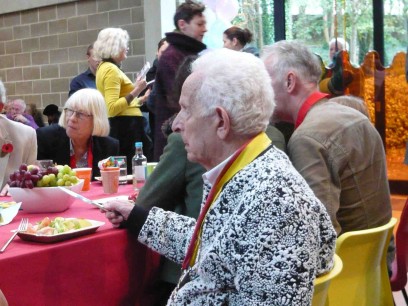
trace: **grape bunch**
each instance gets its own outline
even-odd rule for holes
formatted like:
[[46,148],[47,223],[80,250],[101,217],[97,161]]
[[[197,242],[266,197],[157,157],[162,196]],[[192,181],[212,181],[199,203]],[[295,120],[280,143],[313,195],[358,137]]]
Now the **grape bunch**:
[[35,185],[39,180],[41,175],[39,172],[39,168],[37,167],[31,167],[29,171],[27,164],[23,164],[21,165],[20,165],[19,169],[10,174],[10,178],[8,182],[9,186],[12,187],[28,188],[31,189],[35,187]]
[[[65,166],[58,165],[60,166],[56,166],[58,170],[56,181],[57,186],[71,186],[76,184],[80,181],[79,180],[76,175],[76,172],[71,169],[72,168],[67,165],[63,165]],[[54,178],[50,178],[51,181]]]
[[79,182],[75,172],[68,165],[60,166],[51,166],[46,169],[40,169],[39,166],[22,164],[19,169],[10,174],[10,178],[8,182],[9,186],[12,187],[28,188],[31,189],[35,187],[45,187],[68,186],[74,185]]

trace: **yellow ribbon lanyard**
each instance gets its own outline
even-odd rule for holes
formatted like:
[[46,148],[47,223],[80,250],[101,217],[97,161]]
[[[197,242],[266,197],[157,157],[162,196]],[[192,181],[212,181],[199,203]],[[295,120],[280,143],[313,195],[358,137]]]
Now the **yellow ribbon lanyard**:
[[[250,163],[271,145],[272,142],[267,135],[263,132],[262,132],[252,139],[227,170],[223,176],[213,188],[216,188],[216,193],[210,207],[207,212],[210,210],[221,192],[224,186],[233,176]],[[198,240],[195,246],[194,252],[192,258],[190,262],[190,266],[193,266],[196,260],[201,241],[202,232],[204,220],[201,225],[200,230],[198,234]]]

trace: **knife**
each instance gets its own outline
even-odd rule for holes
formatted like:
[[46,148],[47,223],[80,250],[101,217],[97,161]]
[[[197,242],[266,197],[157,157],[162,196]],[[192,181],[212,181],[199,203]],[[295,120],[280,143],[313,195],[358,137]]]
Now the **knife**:
[[108,211],[107,210],[102,204],[91,200],[71,190],[64,187],[61,187],[59,186],[60,189],[65,192],[72,196],[85,202],[95,206],[99,208],[104,211]]

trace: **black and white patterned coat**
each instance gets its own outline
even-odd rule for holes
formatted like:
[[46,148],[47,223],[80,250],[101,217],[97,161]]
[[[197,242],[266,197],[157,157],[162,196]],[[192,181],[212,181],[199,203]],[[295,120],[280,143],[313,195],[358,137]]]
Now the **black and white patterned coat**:
[[[305,181],[292,166],[286,155],[279,150],[272,147],[236,174],[227,184],[209,212],[203,226],[202,242],[197,261],[191,272],[191,280],[178,290],[174,291],[167,305],[235,305],[239,306],[264,305],[310,305],[313,291],[313,281],[316,275],[326,272],[332,268],[336,234],[325,208],[315,196]],[[153,207],[139,235],[139,241],[167,257],[179,263],[183,261],[196,223],[194,219]],[[204,199],[208,196],[209,186],[204,187]]]

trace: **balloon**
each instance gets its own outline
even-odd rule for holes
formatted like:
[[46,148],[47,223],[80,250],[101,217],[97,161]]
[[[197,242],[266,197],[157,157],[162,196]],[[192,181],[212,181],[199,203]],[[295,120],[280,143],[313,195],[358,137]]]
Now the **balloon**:
[[231,26],[229,22],[227,23],[220,19],[217,19],[213,24],[207,33],[205,34],[203,42],[207,45],[208,48],[219,48],[223,47],[223,32]]
[[206,19],[206,25],[207,29],[210,29],[212,25],[213,25],[217,18],[217,17],[213,10],[208,8],[206,8],[205,12],[204,10],[204,15]]
[[205,0],[201,1],[208,7],[206,8],[209,8],[214,11],[215,11],[216,7],[217,0]]
[[216,8],[215,10],[217,17],[227,23],[231,22],[238,13],[239,9],[239,5],[237,0],[218,0],[216,3]]

